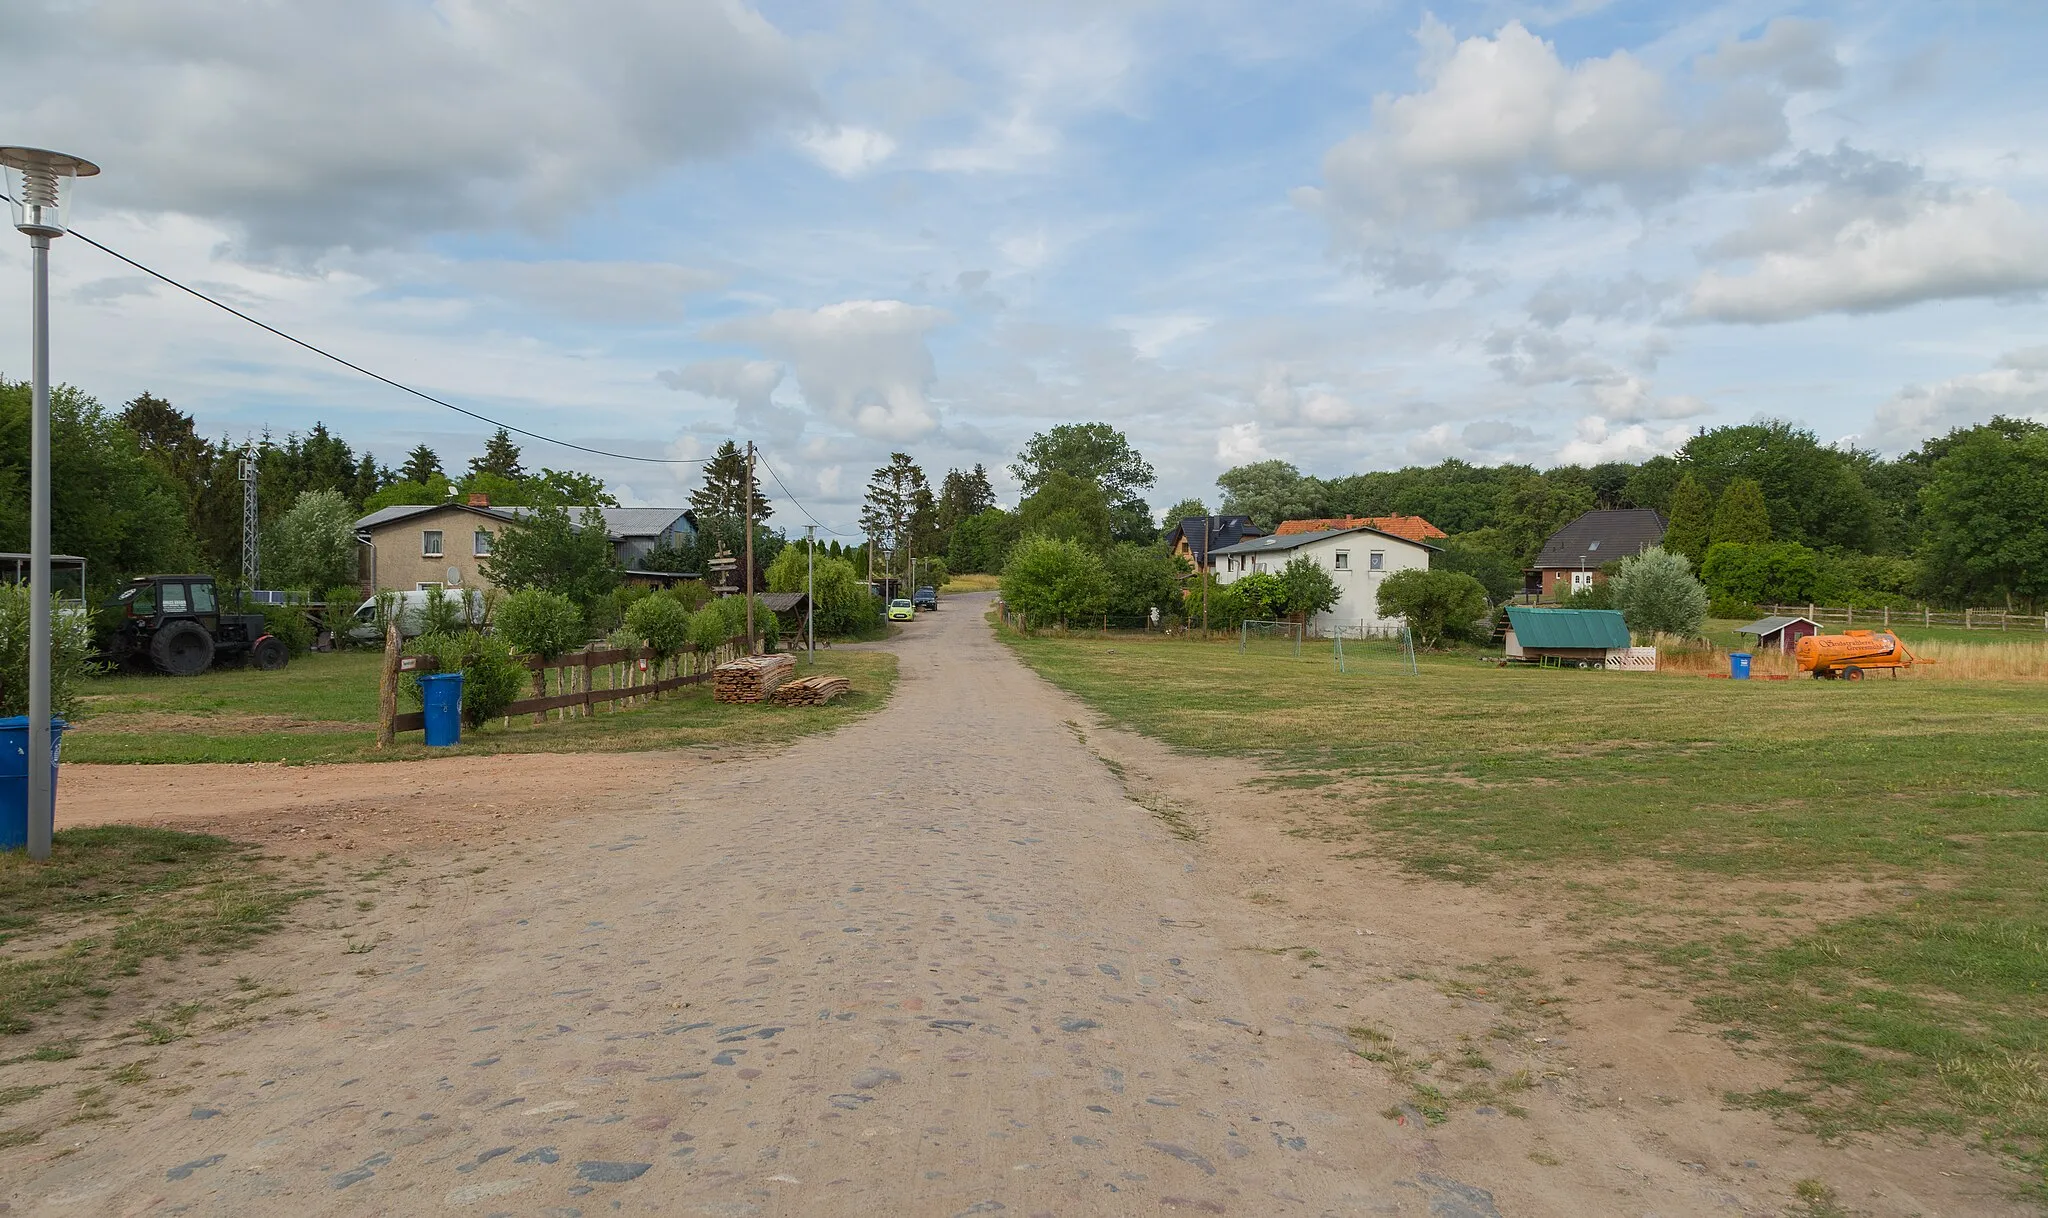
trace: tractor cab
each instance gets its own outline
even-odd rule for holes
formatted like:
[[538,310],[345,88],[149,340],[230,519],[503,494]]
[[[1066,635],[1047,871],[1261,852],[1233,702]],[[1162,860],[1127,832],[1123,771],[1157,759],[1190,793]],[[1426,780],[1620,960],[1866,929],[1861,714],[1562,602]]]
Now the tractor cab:
[[240,659],[264,671],[283,668],[289,656],[283,642],[268,634],[262,614],[222,613],[216,584],[212,576],[165,574],[133,578],[102,605],[102,655],[110,661],[123,664],[146,662],[169,675],[190,676],[207,670],[220,659]]

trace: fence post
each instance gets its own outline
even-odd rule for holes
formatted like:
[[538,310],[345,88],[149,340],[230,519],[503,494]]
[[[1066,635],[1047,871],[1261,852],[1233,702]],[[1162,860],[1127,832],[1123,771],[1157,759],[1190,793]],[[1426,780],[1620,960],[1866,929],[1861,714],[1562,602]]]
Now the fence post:
[[1888,630],[1890,625],[1889,616],[1889,604],[1884,607],[1883,625]]
[[1923,627],[1931,627],[1931,608],[1923,603]]
[[1973,628],[1971,620],[1972,614],[1972,610],[1967,607],[1964,611],[1964,628],[1968,630]]
[[[529,662],[533,664],[533,679],[535,697],[543,698],[547,696],[546,670],[544,657],[529,657]],[[546,721],[546,711],[535,711],[533,715],[533,725],[543,725]]]
[[592,717],[594,713],[593,653],[587,646],[583,653],[582,675],[583,689],[583,706],[582,713],[584,717]]
[[1846,626],[1853,626],[1854,622],[1854,608],[1853,604],[1846,608]]
[[380,674],[379,697],[379,727],[376,748],[381,751],[395,743],[395,724],[400,645],[397,614],[393,613],[386,624],[384,655]]

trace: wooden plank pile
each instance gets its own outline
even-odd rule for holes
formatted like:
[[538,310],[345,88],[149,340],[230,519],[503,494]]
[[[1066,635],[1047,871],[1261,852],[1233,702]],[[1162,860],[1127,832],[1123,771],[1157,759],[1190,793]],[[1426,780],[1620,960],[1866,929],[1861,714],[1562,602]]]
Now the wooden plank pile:
[[719,666],[713,672],[714,698],[717,702],[735,703],[758,703],[767,699],[777,687],[794,676],[795,660],[788,653],[769,655],[746,656]]
[[770,699],[777,704],[797,706],[822,706],[837,697],[850,692],[850,680],[842,676],[818,675],[785,682],[773,691]]

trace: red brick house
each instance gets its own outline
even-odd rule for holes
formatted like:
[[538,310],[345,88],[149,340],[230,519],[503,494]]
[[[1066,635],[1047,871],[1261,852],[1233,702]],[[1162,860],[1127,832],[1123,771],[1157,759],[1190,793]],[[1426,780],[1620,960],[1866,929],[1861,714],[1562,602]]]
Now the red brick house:
[[1601,566],[1638,554],[1661,543],[1667,525],[1664,517],[1650,508],[1589,511],[1558,530],[1545,543],[1525,577],[1525,591],[1547,601],[1561,600],[1571,594],[1607,582]]

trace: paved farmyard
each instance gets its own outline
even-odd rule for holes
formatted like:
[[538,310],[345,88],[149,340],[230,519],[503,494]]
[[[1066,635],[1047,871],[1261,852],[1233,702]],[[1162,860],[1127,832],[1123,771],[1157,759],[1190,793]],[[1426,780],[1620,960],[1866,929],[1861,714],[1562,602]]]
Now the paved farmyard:
[[1073,711],[991,638],[974,598],[919,619],[899,646],[904,677],[890,706],[844,731],[757,760],[703,768],[657,801],[557,826],[526,858],[499,863],[471,889],[399,917],[374,952],[331,962],[291,1000],[306,1013],[209,1038],[193,1090],[136,1122],[87,1130],[83,1146],[4,1186],[15,1212],[195,1214],[534,1214],[889,1215],[1190,1213],[1495,1215],[1484,1166],[1420,1160],[1381,1112],[1395,1091],[1347,1051],[1341,1029],[1292,1024],[1284,995],[1251,993],[1209,916],[1198,850],[1166,833],[1062,721]]

